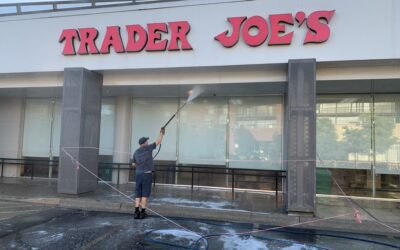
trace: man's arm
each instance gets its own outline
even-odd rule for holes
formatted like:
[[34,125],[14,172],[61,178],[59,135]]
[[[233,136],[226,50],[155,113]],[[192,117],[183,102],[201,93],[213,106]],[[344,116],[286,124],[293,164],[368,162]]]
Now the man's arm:
[[163,138],[165,134],[165,128],[163,128],[165,127],[161,128],[160,133],[156,141],[156,146],[159,146],[162,142]]
[[[133,157],[132,157],[132,164],[131,164],[134,169],[136,166],[135,154],[133,155]],[[136,152],[135,152],[136,153]]]

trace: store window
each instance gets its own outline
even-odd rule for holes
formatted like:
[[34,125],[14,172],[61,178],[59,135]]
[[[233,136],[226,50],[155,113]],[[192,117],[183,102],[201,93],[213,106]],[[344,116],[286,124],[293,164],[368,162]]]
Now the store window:
[[230,98],[229,103],[229,167],[234,168],[263,169],[269,169],[278,170],[282,169],[282,147],[283,111],[282,98],[279,96],[267,96],[263,97],[252,97]]
[[318,96],[317,101],[317,153],[319,161],[317,161],[317,193],[330,194],[342,194],[335,180],[346,195],[361,196],[370,196],[390,198],[399,198],[400,189],[399,166],[400,153],[399,149],[400,127],[398,125],[400,113],[399,107],[400,95],[334,95]]
[[[61,99],[40,98],[27,98],[25,105],[25,113],[22,156],[28,161],[32,162],[36,160],[45,167],[35,167],[35,176],[47,176],[56,177],[57,169],[50,168],[48,164],[43,163],[45,159],[55,161],[58,159],[60,148],[61,122],[62,112],[62,103]],[[110,98],[106,98],[102,100],[100,145],[100,159],[112,162],[112,158],[114,146],[114,136],[115,108],[114,99]],[[22,175],[26,175],[30,176],[32,167],[22,169]]]
[[[131,152],[133,153],[139,146],[138,142],[141,137],[149,137],[149,143],[155,142],[159,134],[161,128],[178,109],[178,98],[133,98],[132,131]],[[177,128],[177,118],[176,118],[170,122],[170,123],[166,129],[166,135],[164,138],[160,152],[157,156],[156,161],[171,161],[175,162],[177,158],[176,148]]]
[[400,198],[400,118],[400,95],[396,94],[397,95],[376,95],[374,99],[374,127],[373,136],[374,134],[373,146],[375,153],[375,174],[374,179],[375,183],[374,187],[376,190],[375,192],[377,197],[392,198]]
[[100,148],[99,153],[102,157],[100,158],[108,161],[112,161],[112,157],[109,157],[114,154],[113,149],[114,151],[114,145],[115,123],[115,100],[112,98],[102,98],[101,116],[100,137]]
[[[53,123],[53,117],[58,116],[54,114],[60,110],[54,107],[59,104],[59,100],[45,99],[27,99],[26,102],[24,126],[23,145],[23,156],[28,157],[28,156],[41,157],[49,157],[59,151],[53,152],[53,148],[59,147],[59,134],[60,129],[55,129],[56,123],[60,126],[61,123],[56,122]],[[50,146],[53,144],[58,142],[58,145]],[[58,134],[53,133],[54,129]]]
[[23,148],[22,153],[26,164],[22,169],[22,175],[25,176],[46,177],[53,177],[57,175],[57,169],[54,169],[48,161],[56,159],[55,157],[59,156],[60,133],[61,127],[61,99],[26,99],[25,112],[23,142]]
[[[227,98],[197,98],[194,102],[190,103],[180,112],[179,121],[179,164],[185,164],[226,165],[226,144],[228,104],[227,103]],[[181,100],[182,105],[185,100]]]

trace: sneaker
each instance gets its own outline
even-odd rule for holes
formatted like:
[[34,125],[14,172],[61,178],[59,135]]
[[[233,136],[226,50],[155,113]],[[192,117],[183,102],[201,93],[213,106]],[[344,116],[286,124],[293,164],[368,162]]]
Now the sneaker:
[[134,219],[140,219],[140,214],[142,214],[138,211],[140,210],[135,210],[134,215]]
[[143,219],[147,217],[148,216],[146,212],[143,210],[140,212],[140,219]]

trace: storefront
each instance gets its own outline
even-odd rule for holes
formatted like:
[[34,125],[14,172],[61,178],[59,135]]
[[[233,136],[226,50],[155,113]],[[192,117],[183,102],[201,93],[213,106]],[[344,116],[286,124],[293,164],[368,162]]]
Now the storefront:
[[[204,91],[201,96],[184,108],[167,128],[167,135],[157,159],[181,165],[202,165],[232,168],[287,170],[288,178],[284,191],[288,194],[289,210],[312,212],[315,194],[342,195],[335,180],[347,195],[366,197],[400,199],[400,28],[400,3],[388,0],[316,1],[280,1],[279,5],[271,1],[175,1],[137,4],[13,15],[0,16],[1,45],[0,52],[0,157],[58,159],[62,151],[63,131],[71,131],[73,122],[83,125],[86,116],[64,118],[68,112],[88,114],[84,104],[78,112],[73,102],[101,101],[91,127],[81,130],[90,134],[99,127],[98,145],[101,162],[128,162],[131,154],[137,147],[138,138],[145,135],[155,139],[160,128],[186,100],[187,92],[195,86],[200,86]],[[68,90],[64,87],[86,82],[97,84],[95,89]],[[5,176],[25,175],[22,167],[6,166]],[[204,181],[204,185],[221,186],[219,179]],[[175,184],[184,184],[184,177],[174,176]],[[78,135],[75,147],[85,148]],[[120,178],[121,183],[130,180],[127,175]],[[242,185],[243,188],[269,188]]]

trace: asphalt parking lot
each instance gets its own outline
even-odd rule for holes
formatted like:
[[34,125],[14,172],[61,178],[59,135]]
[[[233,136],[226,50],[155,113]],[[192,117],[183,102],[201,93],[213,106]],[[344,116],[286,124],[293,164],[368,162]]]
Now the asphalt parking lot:
[[293,229],[288,228],[280,230],[262,232],[251,235],[238,235],[238,233],[268,228],[268,226],[253,224],[241,224],[179,218],[170,218],[190,231],[185,230],[160,217],[151,216],[143,220],[134,220],[131,214],[96,212],[90,212],[81,210],[39,206],[24,203],[1,201],[0,206],[0,249],[7,249],[307,249],[311,250],[318,249],[395,249],[400,246],[400,238],[357,234],[350,234]]

